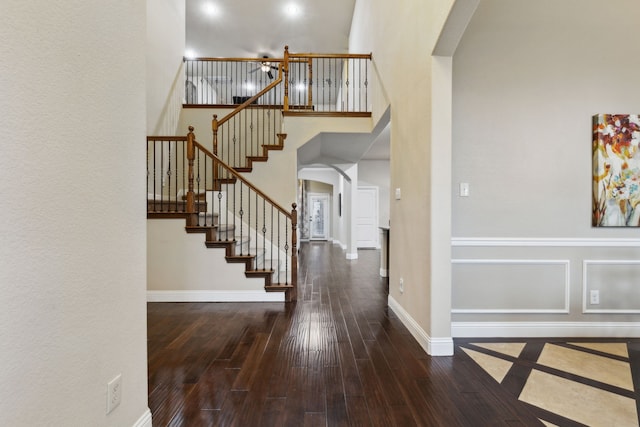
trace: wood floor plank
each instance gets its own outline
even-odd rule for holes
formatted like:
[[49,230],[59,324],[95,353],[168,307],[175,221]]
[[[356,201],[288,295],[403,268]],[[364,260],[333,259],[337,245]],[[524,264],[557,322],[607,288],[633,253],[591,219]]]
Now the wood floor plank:
[[[530,339],[519,359],[512,358],[519,366],[510,371],[503,384],[499,384],[460,349],[457,339],[453,357],[429,357],[387,304],[387,282],[379,277],[379,252],[360,250],[358,262],[347,261],[338,246],[323,241],[300,244],[299,268],[300,276],[299,300],[295,303],[149,303],[147,316],[149,405],[155,427],[174,426],[311,426],[396,426],[526,426],[541,425],[536,416],[564,425],[573,425],[571,421],[518,401],[517,397],[544,344],[544,340]],[[640,345],[636,339],[628,345],[636,396],[640,387]]]

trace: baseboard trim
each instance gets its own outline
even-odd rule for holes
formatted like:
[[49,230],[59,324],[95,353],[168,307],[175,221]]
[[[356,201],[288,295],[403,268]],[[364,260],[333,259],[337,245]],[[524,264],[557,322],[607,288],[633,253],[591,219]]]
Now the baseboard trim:
[[147,302],[284,302],[285,296],[283,292],[249,291],[147,291]]
[[627,338],[640,338],[640,322],[452,322],[452,336],[458,338],[517,338],[562,337]]
[[151,412],[149,408],[147,408],[144,414],[134,423],[132,427],[152,427],[152,416]]
[[449,356],[453,355],[454,346],[452,337],[433,338],[429,336],[403,307],[390,295],[388,297],[388,307],[395,313],[411,334],[418,342],[423,349],[431,356]]
[[356,252],[354,253],[347,253],[346,255],[346,259],[351,260],[358,259],[358,253]]

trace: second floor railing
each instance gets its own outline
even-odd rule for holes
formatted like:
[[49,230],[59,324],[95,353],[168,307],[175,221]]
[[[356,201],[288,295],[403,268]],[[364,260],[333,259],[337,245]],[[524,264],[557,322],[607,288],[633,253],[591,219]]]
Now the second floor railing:
[[290,53],[286,46],[283,58],[207,58],[185,59],[185,105],[190,106],[233,106],[242,104],[276,80],[281,69],[283,73],[283,79],[269,94],[253,102],[254,107],[267,106],[276,106],[284,111],[310,112],[324,114],[344,113],[349,114],[370,113],[370,70],[371,54],[328,54]]

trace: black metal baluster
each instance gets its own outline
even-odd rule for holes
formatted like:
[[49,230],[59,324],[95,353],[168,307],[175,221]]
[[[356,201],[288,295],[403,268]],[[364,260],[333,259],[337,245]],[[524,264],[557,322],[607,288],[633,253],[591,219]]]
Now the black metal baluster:
[[285,251],[285,284],[288,285],[288,262],[289,256],[288,251],[289,247],[288,242],[288,231],[289,225],[285,218],[285,247],[284,245]]
[[263,270],[266,270],[266,217],[266,201],[263,197],[263,225],[262,229],[263,239]]
[[[273,253],[273,237],[274,227],[273,223],[274,213],[274,208],[273,204],[270,204],[271,208],[270,217],[270,224],[271,222],[270,229],[270,240],[271,250]],[[271,258],[271,262],[270,269],[273,270],[273,261],[274,257],[272,252]],[[278,282],[279,284],[279,279]]]
[[365,79],[364,83],[365,91],[365,110],[363,111],[368,111],[369,108],[368,103],[368,60],[365,59]]

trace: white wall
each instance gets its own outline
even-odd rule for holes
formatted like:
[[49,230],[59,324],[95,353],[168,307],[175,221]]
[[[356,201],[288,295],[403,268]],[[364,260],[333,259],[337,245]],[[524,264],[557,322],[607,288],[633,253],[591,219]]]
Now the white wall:
[[152,135],[175,135],[184,97],[183,57],[185,52],[185,0],[146,0],[147,6],[146,56],[147,114],[147,134]]
[[[640,321],[640,300],[637,293],[640,228],[591,228],[591,116],[598,113],[635,113],[639,112],[640,87],[635,83],[640,62],[640,49],[635,32],[640,5],[636,0],[566,0],[560,1],[482,0],[455,54],[453,65],[454,90],[453,203],[452,227],[454,236],[453,299],[454,318],[459,333],[470,334],[469,326],[482,328],[481,322],[559,322],[558,328],[546,335],[575,333],[562,327],[562,322],[590,322],[591,334],[616,334],[616,328],[597,329],[592,323]],[[597,306],[583,303],[584,294],[590,289],[598,289],[605,300]],[[470,197],[457,197],[457,183],[470,183]],[[471,277],[476,284],[473,296],[467,292]],[[604,261],[608,275],[599,274]],[[541,292],[548,297],[536,303]],[[535,313],[541,307],[552,312]]]
[[[0,7],[1,114],[4,140],[0,164],[0,192],[4,204],[0,216],[0,285],[2,296],[0,315],[0,426],[150,426],[150,414],[147,410],[145,232],[144,180],[145,100],[145,2],[122,1],[42,2],[4,0]],[[107,382],[122,374],[122,404],[106,416]]]

